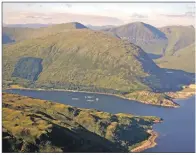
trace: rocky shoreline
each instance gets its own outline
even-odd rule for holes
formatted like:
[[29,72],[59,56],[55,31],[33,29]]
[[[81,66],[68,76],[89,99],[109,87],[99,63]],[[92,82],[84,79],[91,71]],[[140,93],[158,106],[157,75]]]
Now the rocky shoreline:
[[138,146],[132,149],[131,152],[136,153],[137,152],[141,152],[145,150],[153,147],[157,145],[157,143],[155,141],[158,136],[158,133],[152,130],[151,130],[146,131],[150,134],[150,138],[149,136],[148,140],[142,142],[141,145]]
[[192,84],[188,86],[183,86],[183,89],[181,91],[175,92],[169,92],[165,94],[167,95],[173,99],[185,99],[190,97],[194,95],[196,95],[195,88],[196,88],[196,84]]

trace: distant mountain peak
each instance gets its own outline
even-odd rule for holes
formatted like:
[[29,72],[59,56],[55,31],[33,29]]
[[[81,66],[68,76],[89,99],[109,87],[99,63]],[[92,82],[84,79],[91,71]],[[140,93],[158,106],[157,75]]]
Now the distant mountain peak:
[[133,22],[129,24],[137,24],[140,25],[138,24],[144,25],[146,23],[138,21],[137,22]]
[[68,22],[70,23],[57,24],[57,26],[60,25],[64,25],[66,27],[74,29],[87,29],[87,27],[82,24],[78,22]]
[[134,23],[130,23],[109,29],[109,31],[116,33],[119,36],[123,38],[125,38],[129,40],[133,43],[141,42],[145,43],[151,41],[153,41],[157,39],[166,40],[167,38],[164,33],[160,31],[160,30],[153,26],[142,22],[132,22]]
[[82,24],[78,22],[72,22],[70,23],[66,23],[69,24],[73,24],[77,30],[78,29],[88,28]]

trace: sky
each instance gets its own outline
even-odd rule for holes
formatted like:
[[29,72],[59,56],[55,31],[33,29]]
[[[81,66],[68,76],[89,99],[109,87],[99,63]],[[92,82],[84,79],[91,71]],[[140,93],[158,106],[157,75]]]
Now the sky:
[[36,23],[45,24],[54,24],[72,22],[79,22],[85,25],[92,25],[96,26],[109,25],[114,25],[116,26],[138,21],[143,22],[159,27],[171,25],[195,25],[195,3],[3,3],[3,24],[32,24]]

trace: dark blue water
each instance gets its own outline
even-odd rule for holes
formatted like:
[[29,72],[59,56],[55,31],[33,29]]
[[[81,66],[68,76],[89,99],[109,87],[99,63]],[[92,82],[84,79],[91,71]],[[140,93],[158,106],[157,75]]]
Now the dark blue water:
[[179,100],[175,101],[180,104],[181,108],[166,108],[155,106],[147,105],[137,102],[127,100],[112,96],[96,94],[87,93],[71,92],[49,91],[44,91],[22,90],[7,90],[7,92],[15,93],[36,98],[58,102],[74,106],[81,108],[90,108],[112,113],[129,113],[139,115],[151,115],[158,116],[164,119],[164,122],[159,124],[154,125],[154,130],[158,132],[159,136],[157,139],[157,143],[158,145],[153,148],[147,150],[144,152],[195,152],[195,96],[191,97],[187,99]]

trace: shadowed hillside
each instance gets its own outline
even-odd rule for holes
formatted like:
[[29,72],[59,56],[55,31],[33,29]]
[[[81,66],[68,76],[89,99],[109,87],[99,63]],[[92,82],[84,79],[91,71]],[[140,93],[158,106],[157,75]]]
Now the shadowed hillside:
[[19,60],[15,66],[15,68],[12,74],[12,77],[16,77],[23,78],[25,79],[34,81],[37,80],[38,76],[42,71],[42,64],[41,66],[42,59],[29,57],[25,57],[20,59]]
[[3,33],[2,36],[2,44],[13,43],[15,41],[13,40],[7,35]]

